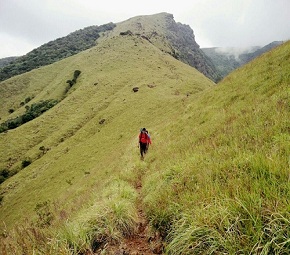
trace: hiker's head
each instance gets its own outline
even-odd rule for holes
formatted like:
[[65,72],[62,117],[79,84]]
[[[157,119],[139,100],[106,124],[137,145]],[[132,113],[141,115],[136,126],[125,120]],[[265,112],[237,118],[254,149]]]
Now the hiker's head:
[[146,132],[146,128],[144,128],[143,127],[142,132]]

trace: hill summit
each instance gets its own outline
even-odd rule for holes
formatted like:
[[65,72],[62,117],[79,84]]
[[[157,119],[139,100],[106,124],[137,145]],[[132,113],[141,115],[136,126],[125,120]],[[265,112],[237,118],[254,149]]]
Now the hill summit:
[[115,36],[121,33],[130,33],[143,36],[145,38],[154,45],[163,51],[170,54],[177,59],[194,67],[213,81],[218,81],[219,76],[213,64],[203,52],[195,40],[195,37],[192,29],[188,26],[175,21],[172,14],[164,13],[159,14],[135,17],[118,24],[115,29],[108,31],[106,36]]
[[[2,254],[139,254],[167,254],[171,255],[202,254],[290,254],[289,201],[290,194],[289,175],[290,129],[289,89],[290,41],[281,45],[236,70],[217,84],[193,67],[179,60],[182,51],[169,38],[177,25],[172,23],[172,15],[162,14],[136,17],[118,24],[111,30],[100,33],[96,45],[67,58],[8,79],[0,83],[0,111],[2,131],[0,135],[0,218],[1,226],[0,245]],[[152,142],[143,161],[140,157],[138,134],[144,126],[148,130]]]
[[[168,54],[169,44],[156,39],[154,43],[144,34],[133,34],[134,30],[122,23],[110,32],[102,33],[96,46],[54,63],[8,79],[0,83],[1,115],[1,124],[4,129],[0,136],[1,143],[0,158],[0,167],[4,181],[1,186],[2,193],[1,219],[5,220],[7,226],[11,226],[31,214],[35,218],[33,211],[38,202],[58,200],[62,203],[69,197],[68,208],[75,205],[72,201],[93,191],[93,187],[100,191],[100,185],[111,183],[114,171],[123,167],[114,165],[127,153],[125,148],[132,150],[132,142],[136,140],[140,127],[145,126],[150,127],[158,126],[178,114],[178,109],[185,99],[213,86],[213,82],[195,69]],[[155,15],[166,24],[166,15]],[[162,42],[163,50],[153,44]],[[134,87],[138,87],[138,93],[132,92]],[[128,29],[132,32],[124,34]],[[111,176],[106,182],[102,181]],[[14,204],[17,199],[19,203]]]
[[199,46],[196,42],[192,29],[187,25],[175,22],[172,14],[162,13],[154,15],[142,16],[135,17],[123,22],[116,24],[110,23],[99,26],[91,26],[74,32],[66,36],[47,43],[30,52],[24,56],[17,58],[16,60],[0,69],[0,82],[11,77],[40,67],[46,65],[51,64],[65,58],[76,54],[91,47],[95,46],[96,42],[102,35],[106,34],[106,36],[129,32],[141,35],[146,38],[156,46],[180,60],[194,67],[214,81],[218,81],[219,77],[214,66],[205,54],[200,50]]

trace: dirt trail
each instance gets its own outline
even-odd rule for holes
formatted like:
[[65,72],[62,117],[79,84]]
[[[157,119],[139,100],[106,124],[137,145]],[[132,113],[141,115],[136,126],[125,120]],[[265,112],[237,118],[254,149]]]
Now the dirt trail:
[[148,222],[145,214],[143,210],[143,205],[141,193],[142,187],[142,181],[140,175],[134,186],[138,194],[137,204],[138,216],[138,225],[136,233],[133,235],[124,239],[121,243],[117,245],[113,245],[109,244],[106,248],[106,254],[117,255],[146,255],[163,254],[163,247],[162,240],[158,232],[150,235]]
[[144,255],[161,254],[162,252],[161,246],[159,247],[153,242],[155,238],[149,235],[149,228],[147,219],[142,207],[142,203],[141,192],[142,187],[141,178],[139,178],[135,185],[135,189],[137,190],[138,194],[137,206],[138,214],[138,226],[137,233],[133,236],[131,238],[127,238],[124,242],[125,253],[122,254],[135,255]]

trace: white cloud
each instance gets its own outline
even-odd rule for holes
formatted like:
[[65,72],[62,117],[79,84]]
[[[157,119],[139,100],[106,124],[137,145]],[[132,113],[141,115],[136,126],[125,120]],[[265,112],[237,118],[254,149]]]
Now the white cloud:
[[21,56],[25,54],[35,48],[39,46],[37,45],[25,40],[24,38],[20,37],[13,37],[13,36],[2,33],[0,35],[0,43],[1,47],[0,54],[0,58],[3,58],[13,56]]
[[246,47],[256,45],[264,45],[275,40],[285,40],[290,39],[290,0],[220,0],[191,0],[162,1],[150,0],[144,1],[120,0],[50,0],[0,0],[0,20],[1,28],[0,35],[1,45],[6,44],[5,48],[1,46],[0,57],[7,56],[12,52],[17,56],[17,52],[12,49],[22,48],[22,52],[29,51],[28,46],[35,47],[90,25],[101,25],[110,22],[120,22],[138,15],[148,15],[163,12],[173,13],[176,21],[189,25],[194,31],[197,43],[202,47],[216,46],[229,47]]

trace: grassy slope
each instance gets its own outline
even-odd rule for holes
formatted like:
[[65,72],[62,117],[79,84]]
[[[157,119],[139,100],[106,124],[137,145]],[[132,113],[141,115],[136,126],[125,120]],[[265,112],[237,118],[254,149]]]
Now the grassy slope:
[[[4,198],[1,208],[1,221],[5,219],[5,223],[9,226],[29,215],[36,215],[32,212],[37,203],[49,200],[56,200],[63,205],[63,209],[80,206],[94,194],[100,192],[102,186],[121,170],[119,162],[125,148],[134,143],[131,153],[138,158],[136,137],[140,127],[145,126],[151,127],[178,116],[181,103],[188,93],[196,93],[214,84],[194,69],[161,52],[147,41],[143,39],[129,36],[110,39],[87,51],[52,65],[12,79],[0,84],[3,89],[12,91],[19,83],[24,86],[22,94],[14,95],[13,101],[35,92],[34,102],[43,99],[60,97],[66,86],[65,81],[72,76],[74,70],[78,69],[82,72],[77,83],[68,96],[62,102],[40,117],[20,127],[0,136],[2,146],[0,151],[1,167],[5,167],[10,161],[16,161],[12,168],[17,168],[22,160],[28,157],[32,159],[33,163],[3,184]],[[51,149],[44,156],[36,160],[41,155],[40,146],[44,146]],[[136,94],[131,89],[137,85],[140,89]],[[98,124],[102,118],[106,119],[105,124]],[[149,88],[147,84],[155,84],[156,88]],[[79,205],[75,204],[78,199],[84,200]],[[23,78],[28,81],[25,87],[22,82]],[[43,80],[48,81],[45,86]]]
[[282,46],[264,55],[228,76],[215,88],[200,94],[187,104],[174,123],[166,123],[156,140],[163,145],[154,150],[154,162],[148,163],[144,191],[144,198],[148,214],[152,224],[168,233],[167,240],[169,244],[166,251],[170,254],[204,254],[217,253],[236,254],[239,250],[243,253],[284,254],[289,253],[290,187],[289,179],[290,131],[289,73],[290,41]]
[[[118,23],[116,28],[112,31],[105,32],[103,38],[106,38],[118,35],[122,32],[130,31],[134,34],[139,34],[146,37],[150,42],[163,51],[168,53],[175,57],[181,61],[194,67],[213,81],[220,80],[216,70],[211,61],[201,50],[195,40],[193,32],[190,27],[174,21],[173,15],[165,12],[156,14],[137,16],[122,22]],[[97,40],[100,41],[102,37]]]
[[[76,68],[83,71],[74,90],[66,99],[39,118],[5,134],[1,134],[1,157],[5,166],[9,157],[16,157],[19,162],[26,156],[35,159],[40,152],[38,148],[43,145],[52,149],[44,156],[1,185],[5,192],[0,216],[11,226],[24,217],[37,218],[33,210],[38,202],[50,200],[55,202],[54,214],[58,220],[70,218],[65,228],[60,227],[67,242],[79,251],[81,247],[91,245],[90,232],[94,230],[94,236],[106,236],[117,239],[133,230],[136,222],[136,192],[131,186],[139,176],[144,177],[142,194],[149,223],[164,235],[168,244],[166,248],[168,254],[250,253],[281,254],[289,253],[289,185],[289,85],[290,79],[289,72],[290,43],[285,44],[259,58],[233,73],[216,86],[193,69],[164,54],[145,40],[131,36],[111,38],[103,41],[96,47],[73,57],[48,67],[46,73],[66,69],[59,77],[70,76]],[[141,162],[138,157],[136,136],[139,128],[145,126],[151,131],[153,143],[145,161]],[[131,91],[136,86],[141,88],[136,94]],[[98,123],[101,118],[107,119],[103,125]],[[147,84],[155,84],[156,88],[148,88]],[[58,83],[64,85],[68,77]]]

